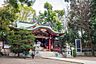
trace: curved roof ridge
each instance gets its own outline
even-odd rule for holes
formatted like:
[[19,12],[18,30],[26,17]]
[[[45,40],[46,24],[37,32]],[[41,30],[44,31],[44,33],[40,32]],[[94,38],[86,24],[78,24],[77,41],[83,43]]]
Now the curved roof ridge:
[[52,32],[57,33],[61,33],[59,32],[54,31],[51,27],[47,26],[40,25],[42,26],[37,26],[32,29],[33,30],[40,28],[47,28],[51,30]]

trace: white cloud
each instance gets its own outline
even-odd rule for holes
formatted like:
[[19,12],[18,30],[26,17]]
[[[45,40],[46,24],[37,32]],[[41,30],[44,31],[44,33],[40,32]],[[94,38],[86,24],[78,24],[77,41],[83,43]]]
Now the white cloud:
[[0,0],[0,6],[1,8],[3,3],[4,5],[4,0]]
[[36,1],[33,6],[33,9],[35,9],[38,16],[39,11],[44,11],[44,4],[45,2],[49,2],[53,7],[53,10],[59,10],[66,9],[68,3],[67,3],[62,0],[36,0]]

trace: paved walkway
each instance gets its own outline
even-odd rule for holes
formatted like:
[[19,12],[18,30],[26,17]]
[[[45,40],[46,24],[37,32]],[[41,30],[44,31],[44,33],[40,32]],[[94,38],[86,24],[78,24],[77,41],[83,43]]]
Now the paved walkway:
[[25,58],[27,59],[21,58],[9,58],[4,57],[0,58],[0,64],[76,64],[78,63],[69,62],[56,60],[47,59],[41,58],[38,57],[34,59],[30,58]]
[[86,64],[96,64],[96,57],[83,57],[71,58],[63,58],[51,57],[46,57],[50,59],[60,60],[72,62],[74,62]]

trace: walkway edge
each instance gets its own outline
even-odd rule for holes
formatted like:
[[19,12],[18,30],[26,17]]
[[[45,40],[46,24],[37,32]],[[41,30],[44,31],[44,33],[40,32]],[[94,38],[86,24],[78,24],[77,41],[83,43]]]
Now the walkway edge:
[[63,61],[76,63],[81,64],[86,64],[81,61],[77,61],[73,59],[66,58],[62,58],[52,57],[44,57],[42,58],[50,59]]

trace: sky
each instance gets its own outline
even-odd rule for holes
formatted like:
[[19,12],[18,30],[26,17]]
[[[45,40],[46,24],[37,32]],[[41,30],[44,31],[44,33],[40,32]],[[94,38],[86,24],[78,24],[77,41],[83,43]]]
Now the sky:
[[66,8],[67,7],[67,3],[64,2],[64,0],[36,0],[36,1],[33,6],[33,9],[35,9],[38,15],[39,10],[40,11],[44,11],[44,4],[45,2],[49,2],[53,7],[53,10],[62,10]]
[[4,2],[4,0],[0,0],[0,8],[1,6]]
[[53,6],[53,10],[64,10],[62,9],[66,10],[69,5],[66,1],[65,3],[64,0],[36,0],[36,1],[33,6],[33,9],[35,9],[37,13],[38,16],[39,11],[43,12],[44,10],[44,3],[48,2],[49,3]]

